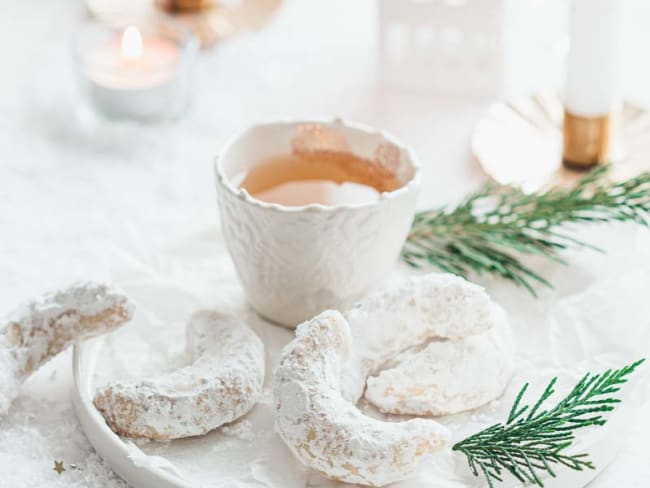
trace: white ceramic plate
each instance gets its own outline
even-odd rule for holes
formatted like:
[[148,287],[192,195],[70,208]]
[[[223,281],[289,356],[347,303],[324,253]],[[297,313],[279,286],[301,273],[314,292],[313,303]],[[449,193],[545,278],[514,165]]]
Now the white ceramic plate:
[[[115,280],[136,302],[138,308],[133,322],[112,334],[74,347],[75,402],[82,426],[96,450],[120,476],[136,488],[184,487],[291,488],[340,486],[301,466],[293,457],[273,430],[273,410],[270,400],[270,379],[282,346],[292,338],[292,332],[265,322],[247,309],[233,269],[216,229],[185,241],[164,254],[143,261],[125,256],[123,270],[115,273]],[[246,314],[251,325],[266,344],[267,375],[263,399],[254,410],[238,422],[202,437],[162,443],[136,443],[113,434],[91,402],[96,387],[113,378],[145,375],[183,365],[183,338],[185,319],[200,306],[237,309]],[[587,312],[602,293],[601,286],[586,266],[578,264],[571,270],[548,270],[564,281],[561,290],[534,300],[503,282],[491,284],[489,290],[508,310],[519,342],[520,366],[503,398],[477,411],[440,419],[453,429],[458,439],[504,419],[515,395],[525,381],[531,381],[530,402],[554,374],[561,376],[559,391],[565,391],[587,369],[598,371],[630,362],[629,352],[612,353],[612,332],[607,314],[602,309],[591,322]],[[631,397],[612,415],[606,427],[581,433],[574,452],[589,452],[598,470],[579,473],[558,467],[558,478],[548,481],[546,487],[573,488],[585,485],[617,455],[636,412],[637,402]],[[443,488],[484,486],[483,482],[470,474],[462,456],[447,450],[412,480],[397,484],[393,488],[437,487]],[[629,333],[642,343],[638,334],[649,334],[640,330]],[[511,487],[519,485],[511,480],[501,486]],[[393,279],[407,271],[397,270]]]

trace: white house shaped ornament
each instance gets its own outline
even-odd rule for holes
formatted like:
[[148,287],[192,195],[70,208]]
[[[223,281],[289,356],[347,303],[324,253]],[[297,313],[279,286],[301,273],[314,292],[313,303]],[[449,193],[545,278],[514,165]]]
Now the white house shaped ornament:
[[500,92],[503,67],[503,51],[502,47],[505,0],[379,0],[379,37],[380,43],[379,74],[383,83],[391,87],[412,91],[469,96],[494,96]]

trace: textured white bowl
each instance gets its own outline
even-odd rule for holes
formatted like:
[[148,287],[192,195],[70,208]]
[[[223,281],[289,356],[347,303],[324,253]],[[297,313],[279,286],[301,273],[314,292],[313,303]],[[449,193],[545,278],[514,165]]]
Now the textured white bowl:
[[[256,125],[233,139],[216,160],[217,191],[222,225],[227,246],[251,305],[264,317],[278,323],[292,327],[327,308],[345,309],[358,299],[369,287],[380,281],[397,259],[412,222],[420,183],[419,166],[410,151],[392,137],[380,131],[358,124],[337,119],[329,122],[298,121]],[[350,152],[390,169],[405,183],[399,189],[381,194],[379,200],[361,204],[330,206],[315,204],[293,207],[258,201],[231,180],[266,157],[298,151],[318,151]]]

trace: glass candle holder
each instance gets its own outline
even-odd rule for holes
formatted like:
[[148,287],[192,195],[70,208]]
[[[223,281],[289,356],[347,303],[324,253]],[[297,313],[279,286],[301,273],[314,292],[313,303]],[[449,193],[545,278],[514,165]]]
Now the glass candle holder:
[[153,122],[174,119],[183,114],[190,102],[195,63],[199,46],[198,40],[183,24],[164,16],[152,16],[142,19],[123,22],[109,26],[95,21],[87,22],[79,31],[74,42],[74,52],[82,91],[89,104],[98,114],[109,119],[126,119],[144,122]]

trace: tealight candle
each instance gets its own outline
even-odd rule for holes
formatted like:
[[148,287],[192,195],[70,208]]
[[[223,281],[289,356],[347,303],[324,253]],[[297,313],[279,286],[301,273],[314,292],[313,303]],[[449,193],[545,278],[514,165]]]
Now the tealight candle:
[[191,74],[198,45],[196,39],[181,25],[166,19],[157,19],[115,30],[99,25],[89,26],[85,34],[79,36],[77,48],[81,78],[91,103],[98,112],[111,119],[131,119],[143,121],[152,121],[173,118],[181,114],[189,102]]
[[565,98],[564,144],[564,163],[571,167],[589,167],[607,161],[610,155],[610,143],[612,135],[612,114],[618,100],[618,77],[620,69],[621,0],[573,0],[570,27],[570,49],[567,70],[567,80]]

